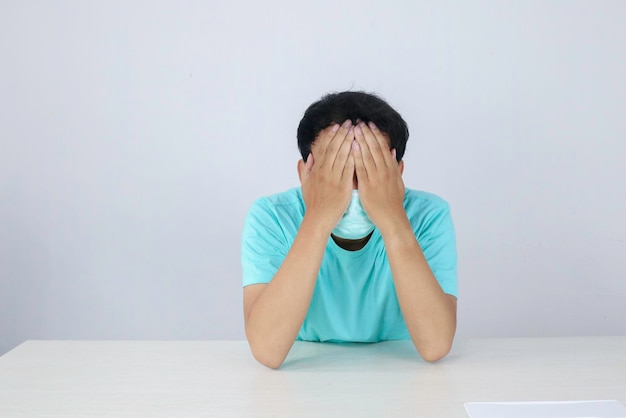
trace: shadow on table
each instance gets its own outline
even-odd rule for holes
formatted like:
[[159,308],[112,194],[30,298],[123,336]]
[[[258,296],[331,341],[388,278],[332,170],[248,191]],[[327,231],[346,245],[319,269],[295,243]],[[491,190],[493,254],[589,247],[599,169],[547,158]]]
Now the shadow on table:
[[[388,341],[376,343],[331,343],[299,342],[295,344],[281,367],[282,371],[312,369],[319,371],[344,369],[348,370],[352,369],[361,370],[364,364],[371,363],[377,367],[390,370],[404,370],[408,365],[423,364],[427,363],[418,354],[411,341],[407,340],[400,341]],[[457,356],[454,350],[448,356],[436,363],[445,363]]]

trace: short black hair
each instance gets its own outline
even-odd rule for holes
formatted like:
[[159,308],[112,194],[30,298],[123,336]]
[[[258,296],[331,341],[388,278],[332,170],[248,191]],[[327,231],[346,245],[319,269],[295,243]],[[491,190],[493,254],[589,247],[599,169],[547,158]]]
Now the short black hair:
[[312,144],[320,132],[332,124],[336,123],[340,124],[349,118],[355,125],[357,118],[367,123],[373,121],[378,128],[390,137],[390,149],[396,149],[396,158],[399,162],[404,154],[406,145],[409,135],[408,127],[402,116],[384,100],[375,94],[358,91],[343,91],[345,92],[329,93],[309,106],[299,124],[297,132],[298,147],[303,159],[306,160],[310,152]]

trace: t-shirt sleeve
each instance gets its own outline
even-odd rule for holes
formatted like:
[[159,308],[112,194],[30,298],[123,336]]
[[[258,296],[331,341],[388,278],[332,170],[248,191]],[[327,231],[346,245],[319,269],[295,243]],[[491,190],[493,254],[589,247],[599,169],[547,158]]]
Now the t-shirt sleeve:
[[265,200],[262,198],[254,202],[245,219],[242,236],[241,255],[243,278],[243,286],[262,283],[269,283],[277,272],[287,254],[289,247],[282,229],[275,214]]
[[444,293],[458,297],[457,278],[457,261],[456,238],[449,206],[446,202],[435,210],[427,217],[425,226],[418,235],[418,241],[433,273],[441,287]]

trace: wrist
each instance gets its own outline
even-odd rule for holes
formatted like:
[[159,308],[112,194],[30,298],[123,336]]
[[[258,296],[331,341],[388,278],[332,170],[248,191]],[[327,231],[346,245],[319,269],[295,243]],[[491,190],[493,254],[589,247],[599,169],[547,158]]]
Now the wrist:
[[331,223],[326,220],[320,218],[312,213],[307,211],[304,215],[300,230],[310,236],[314,239],[320,239],[325,241],[329,238],[332,231],[334,227]]
[[391,217],[387,217],[384,222],[380,222],[377,226],[384,241],[387,246],[392,243],[409,241],[415,241],[415,235],[411,224],[405,212],[403,212]]

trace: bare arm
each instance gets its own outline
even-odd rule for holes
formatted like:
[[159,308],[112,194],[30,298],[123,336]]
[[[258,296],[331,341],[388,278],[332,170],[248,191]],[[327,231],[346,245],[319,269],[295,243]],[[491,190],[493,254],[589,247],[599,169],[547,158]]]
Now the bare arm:
[[281,266],[269,284],[250,285],[244,288],[244,314],[246,335],[253,354],[258,361],[271,368],[278,368],[285,359],[295,340],[307,314],[327,242],[332,230],[347,207],[349,202],[354,173],[354,162],[350,155],[350,151],[354,133],[351,124],[347,121],[340,127],[336,125],[323,131],[315,145],[314,155],[309,155],[306,163],[300,161],[299,170],[306,209],[303,221],[294,241]]
[[413,342],[420,355],[427,361],[436,361],[445,356],[450,350],[456,330],[456,298],[443,292],[431,270],[416,239],[410,224],[406,218],[406,222],[391,223],[381,231],[385,244],[400,307]]
[[290,250],[279,270],[269,284],[250,285],[244,288],[244,312],[246,335],[253,354],[258,361],[271,368],[278,368],[283,362],[295,340],[304,320],[309,307],[328,236],[311,222],[305,219]]
[[368,125],[361,123],[356,129],[356,142],[353,149],[359,192],[365,210],[379,229],[384,241],[401,310],[413,343],[424,360],[435,361],[445,356],[450,350],[456,329],[456,298],[443,292],[431,270],[417,241],[403,206],[404,186],[401,176],[402,166],[396,160],[395,150],[389,151],[389,146],[386,139],[374,124]]

